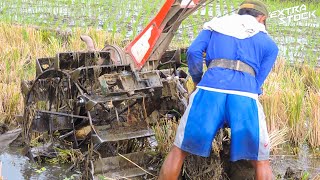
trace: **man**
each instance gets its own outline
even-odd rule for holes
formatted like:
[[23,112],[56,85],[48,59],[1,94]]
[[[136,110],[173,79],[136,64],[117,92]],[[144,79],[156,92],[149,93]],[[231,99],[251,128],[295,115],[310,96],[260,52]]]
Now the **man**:
[[[231,145],[230,153],[231,161],[235,161],[243,159],[251,161],[255,169],[256,179],[270,180],[273,176],[269,161],[269,141],[265,119],[262,107],[258,100],[258,95],[262,93],[261,88],[275,61],[278,53],[278,48],[274,41],[268,36],[265,26],[268,13],[266,6],[260,1],[254,0],[246,0],[241,4],[237,14],[214,19],[204,24],[204,28],[190,46],[187,53],[189,72],[197,89],[190,95],[189,104],[185,112],[180,121],[175,140],[174,145],[165,160],[162,166],[159,177],[162,180],[177,179],[180,173],[183,162],[185,158],[189,153],[206,157],[210,155],[212,142],[218,129],[223,127],[226,123],[231,129]],[[206,52],[206,64],[208,69],[203,75],[203,53]]]

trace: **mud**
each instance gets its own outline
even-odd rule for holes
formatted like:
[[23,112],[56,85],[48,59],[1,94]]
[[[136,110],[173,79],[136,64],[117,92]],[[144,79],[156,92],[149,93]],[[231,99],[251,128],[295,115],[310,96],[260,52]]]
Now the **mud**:
[[[183,167],[182,179],[194,180],[217,179],[231,179],[238,180],[253,179],[254,175],[254,170],[248,161],[239,161],[234,163],[230,163],[228,153],[229,143],[221,131],[213,145],[212,155],[208,158],[204,158],[196,156],[188,156]],[[2,176],[6,179],[37,179],[41,180],[52,179],[62,179],[69,178],[80,179],[81,175],[77,170],[69,171],[71,164],[49,164],[45,163],[41,164],[34,164],[25,156],[23,156],[23,141],[20,135],[15,140],[10,143],[10,147],[3,147],[0,151],[0,160],[2,163]],[[320,159],[311,154],[310,150],[305,146],[300,146],[300,152],[296,155],[285,155],[285,151],[281,152],[283,155],[271,155],[271,161],[274,174],[278,179],[302,179],[303,177],[307,177],[307,179],[317,178],[316,176],[320,174]],[[154,154],[149,163],[153,164],[152,169],[148,169],[156,175],[163,161],[163,157]],[[145,179],[145,175],[140,179]]]
[[0,134],[3,134],[9,130],[8,126],[4,124],[0,124]]
[[3,128],[2,131],[3,129],[2,134],[0,136],[0,150],[3,149],[7,148],[14,140],[16,140],[21,133],[21,129],[17,129],[9,131],[7,130],[9,129],[4,130]]
[[212,151],[210,157],[206,158],[192,155],[188,156],[184,165],[183,177],[186,179],[191,180],[215,179],[224,180],[235,180],[254,179],[254,169],[248,161],[244,161],[230,162],[229,150],[230,146],[230,137],[227,129],[223,129],[218,132],[216,137],[213,143]]

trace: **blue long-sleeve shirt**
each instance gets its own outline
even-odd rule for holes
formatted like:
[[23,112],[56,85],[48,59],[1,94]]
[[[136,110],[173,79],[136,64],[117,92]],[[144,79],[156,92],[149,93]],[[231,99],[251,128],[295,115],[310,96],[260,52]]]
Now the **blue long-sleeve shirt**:
[[[263,32],[259,32],[250,38],[242,39],[238,39],[234,37],[222,34],[215,31],[207,30],[202,30],[197,37],[192,43],[187,52],[187,57],[189,72],[194,82],[200,86],[225,90],[232,90],[257,94],[261,94],[261,87],[272,68],[278,53],[278,48],[274,41],[269,36],[269,35]],[[255,77],[248,73],[217,67],[209,68],[203,75],[203,53],[206,52],[206,65],[208,66],[211,60],[221,58],[233,60],[240,60],[246,63],[252,67],[256,73]]]

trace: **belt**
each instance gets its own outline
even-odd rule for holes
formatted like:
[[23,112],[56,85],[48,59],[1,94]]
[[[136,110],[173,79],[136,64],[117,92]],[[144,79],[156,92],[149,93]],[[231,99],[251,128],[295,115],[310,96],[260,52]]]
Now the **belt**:
[[215,59],[211,61],[208,67],[208,69],[214,67],[218,67],[230,69],[234,70],[248,73],[252,75],[253,76],[255,76],[255,72],[253,68],[249,65],[239,60],[235,60],[221,59]]

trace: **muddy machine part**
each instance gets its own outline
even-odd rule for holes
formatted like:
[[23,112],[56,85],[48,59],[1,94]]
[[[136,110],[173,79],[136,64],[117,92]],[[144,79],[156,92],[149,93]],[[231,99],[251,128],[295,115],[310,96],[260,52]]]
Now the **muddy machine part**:
[[[65,148],[80,149],[84,156],[86,166],[85,177],[92,179],[97,179],[101,176],[117,179],[138,177],[146,179],[153,176],[147,170],[152,171],[152,157],[150,153],[154,147],[154,134],[152,127],[156,122],[150,115],[157,114],[174,118],[174,115],[169,116],[173,111],[182,114],[186,107],[188,94],[184,86],[188,75],[180,69],[180,50],[167,51],[168,46],[180,24],[187,16],[203,5],[206,1],[196,0],[167,0],[157,15],[138,36],[123,49],[115,45],[107,45],[101,50],[96,50],[90,37],[81,35],[81,39],[88,45],[88,52],[65,52],[59,53],[54,57],[36,59],[36,80],[22,83],[22,90],[25,100],[25,107],[23,117],[23,133],[25,141],[30,148],[29,152],[33,157],[54,156],[57,148]],[[37,149],[44,148],[51,148],[51,151],[44,155]]]

